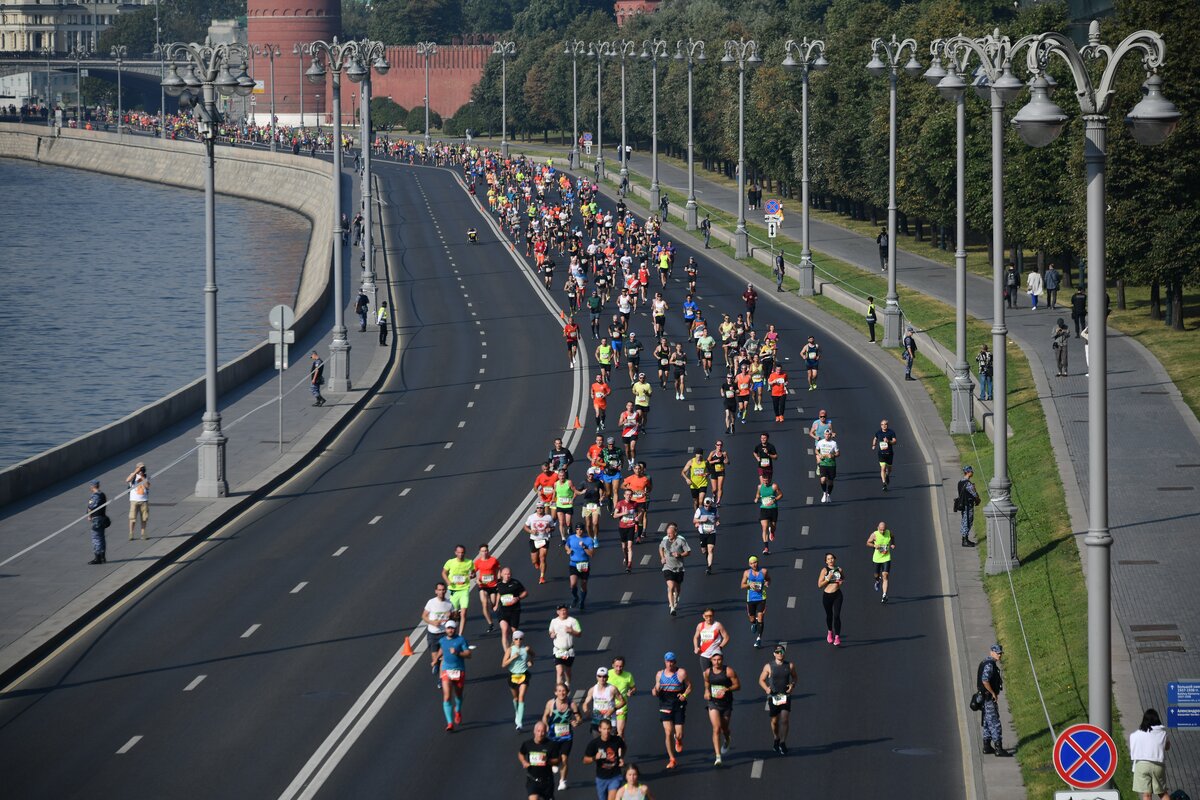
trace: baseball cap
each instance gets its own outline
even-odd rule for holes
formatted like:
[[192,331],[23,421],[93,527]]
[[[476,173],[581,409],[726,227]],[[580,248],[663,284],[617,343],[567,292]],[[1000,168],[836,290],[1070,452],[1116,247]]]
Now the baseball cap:
[[1002,646],[998,643],[991,645],[990,651],[994,653],[1002,655],[1004,651]]
[[512,639],[523,639],[524,635],[523,631],[517,630],[512,633]]
[[969,473],[973,473],[973,469],[974,468],[969,465],[962,467],[963,474],[964,473],[965,474]]
[[667,651],[664,655],[664,661],[676,661],[676,656],[673,651]]
[[608,669],[604,667],[599,667],[596,671],[596,677],[604,676],[608,676]]
[[710,497],[705,497],[704,501],[704,505],[709,506],[714,504],[715,502],[714,498]]
[[773,653],[786,653],[786,648],[782,645],[778,645],[774,648]]
[[95,479],[90,482],[89,486],[97,488],[101,485],[99,480]]
[[753,555],[751,555],[748,559],[748,563],[758,563],[759,561],[758,557]]
[[457,628],[458,623],[454,620],[447,620],[444,625],[444,627],[449,628],[454,627],[452,628]]

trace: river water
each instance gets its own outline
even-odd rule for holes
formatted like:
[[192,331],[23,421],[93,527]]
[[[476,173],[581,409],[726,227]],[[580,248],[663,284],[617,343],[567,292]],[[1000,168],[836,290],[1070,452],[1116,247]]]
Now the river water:
[[[3,344],[3,381],[0,387],[0,469],[110,423],[204,374],[204,193],[11,159],[0,159],[0,340]],[[305,217],[282,208],[218,195],[216,203],[219,361],[225,364],[267,337],[269,308],[294,301],[307,246],[310,225]]]

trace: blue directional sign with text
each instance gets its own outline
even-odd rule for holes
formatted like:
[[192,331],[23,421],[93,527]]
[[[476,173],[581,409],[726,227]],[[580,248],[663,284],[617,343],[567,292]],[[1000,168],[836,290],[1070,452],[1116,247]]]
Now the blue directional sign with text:
[[1167,726],[1170,728],[1200,728],[1200,706],[1169,706],[1167,710]]
[[1200,705],[1200,680],[1182,681],[1169,683],[1167,688],[1168,700],[1168,705]]

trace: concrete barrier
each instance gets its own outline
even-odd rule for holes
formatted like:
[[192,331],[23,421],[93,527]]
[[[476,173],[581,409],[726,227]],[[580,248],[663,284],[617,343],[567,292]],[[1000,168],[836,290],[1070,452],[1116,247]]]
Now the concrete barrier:
[[[328,296],[335,231],[329,164],[309,158],[255,150],[217,147],[216,192],[281,206],[305,215],[311,223],[310,237],[295,302],[297,339],[302,338],[323,313]],[[0,157],[11,157],[191,189],[204,189],[206,158],[203,144],[168,140],[65,129],[57,136],[35,126],[0,123]],[[31,494],[117,454],[202,411],[204,404],[204,377],[101,428],[0,471],[0,507]],[[273,365],[273,346],[263,342],[218,369],[218,391],[221,395]]]

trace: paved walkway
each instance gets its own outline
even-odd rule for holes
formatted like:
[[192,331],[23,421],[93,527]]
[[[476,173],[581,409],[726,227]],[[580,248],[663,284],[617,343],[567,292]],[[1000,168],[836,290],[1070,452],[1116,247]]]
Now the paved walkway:
[[[1178,555],[1187,551],[1200,511],[1196,492],[1200,489],[1200,425],[1159,362],[1138,342],[1110,328],[1108,342],[1109,360],[1110,526],[1114,541],[1112,552],[1112,601],[1120,631],[1114,630],[1114,682],[1126,732],[1137,726],[1143,708],[1155,707],[1165,716],[1167,682],[1200,677],[1196,656],[1200,648],[1200,605],[1179,590],[1195,583],[1192,566]],[[1050,340],[1055,321],[1060,315],[1070,323],[1069,310],[1031,310],[1023,294],[1020,308],[1005,313],[1010,336],[1030,361],[1065,489],[1073,528],[1080,546],[1087,530],[1088,444],[1087,380],[1081,340],[1072,340],[1070,377],[1058,379]],[[898,249],[897,260],[901,307],[907,292],[915,291],[954,305],[954,270],[948,266]],[[879,267],[879,250],[873,239],[829,223],[810,220],[811,248],[877,273]],[[1168,766],[1172,788],[1200,789],[1200,737],[1175,736]],[[697,167],[696,192],[698,205],[712,207],[736,216],[739,198],[735,189],[711,180]],[[670,218],[678,221],[687,198],[687,169],[659,160],[660,186],[670,195]],[[992,321],[991,280],[967,274],[967,311],[982,322]],[[793,200],[781,233],[800,241],[800,212]],[[629,160],[629,171],[644,176],[651,174],[650,157],[636,152]],[[747,219],[759,219],[762,211],[747,211]],[[1036,514],[1036,509],[1023,508],[1020,515]],[[614,167],[616,158],[606,159],[607,166]],[[1013,498],[1020,507],[1019,487]]]
[[[283,379],[283,450],[279,450],[278,381],[274,371],[261,374],[219,400],[223,429],[227,437],[227,475],[230,497],[208,500],[193,496],[197,474],[195,446],[201,412],[123,454],[0,510],[0,672],[3,676],[124,587],[145,579],[148,571],[199,532],[243,510],[259,492],[318,449],[386,368],[393,347],[378,347],[376,327],[360,334],[357,319],[348,308],[345,319],[350,330],[352,391],[341,396],[326,392],[329,404],[315,409],[307,381],[310,351],[317,349],[328,362],[328,345],[334,317],[332,303],[306,337],[290,348],[291,364]],[[147,463],[152,482],[148,539],[129,541],[124,479],[139,461]],[[87,483],[98,478],[110,500],[113,525],[107,530],[107,565],[87,565],[91,556],[90,527],[80,520],[89,497]],[[344,249],[348,275],[344,296],[352,306],[358,282],[358,248]],[[353,205],[350,192],[345,192],[347,209]],[[66,530],[42,541],[69,524]],[[269,323],[262,319],[264,335]]]

